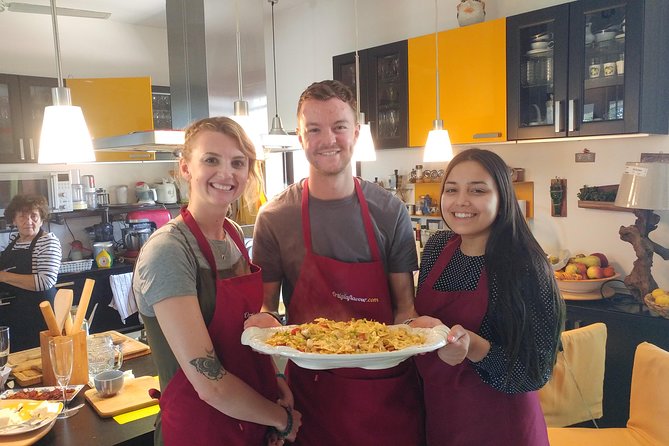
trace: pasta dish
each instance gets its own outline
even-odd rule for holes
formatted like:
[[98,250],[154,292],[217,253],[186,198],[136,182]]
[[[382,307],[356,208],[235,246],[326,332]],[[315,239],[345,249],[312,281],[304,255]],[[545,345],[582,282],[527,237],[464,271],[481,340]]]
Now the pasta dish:
[[415,334],[405,327],[390,327],[382,323],[361,319],[352,319],[347,322],[338,322],[322,318],[317,318],[312,322],[299,325],[289,330],[276,332],[266,340],[266,344],[273,346],[283,346],[290,347],[302,352],[325,354],[354,354],[390,352],[425,343],[426,337],[421,334]]

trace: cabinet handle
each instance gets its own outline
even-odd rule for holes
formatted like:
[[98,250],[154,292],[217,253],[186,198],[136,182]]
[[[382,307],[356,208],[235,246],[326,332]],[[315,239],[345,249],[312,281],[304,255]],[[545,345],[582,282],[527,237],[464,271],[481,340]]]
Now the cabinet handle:
[[0,306],[6,306],[11,304],[11,302],[9,301],[0,301]]
[[73,281],[70,282],[58,283],[53,287],[58,288],[72,286],[76,285],[75,284],[75,282]]
[[555,117],[555,125],[554,129],[555,133],[560,133],[562,128],[562,122],[561,124],[562,119],[561,106],[561,101],[557,100],[559,101],[554,101]]
[[31,138],[29,138],[30,156],[31,157],[30,159],[34,161],[35,159],[35,152],[34,148],[33,139]]
[[475,139],[490,138],[495,138],[503,136],[501,132],[488,132],[486,133],[477,133],[473,135],[474,140]]
[[20,160],[25,160],[25,152],[24,147],[23,138],[19,138],[20,156]]
[[568,121],[568,131],[574,131],[575,129],[574,122],[575,124],[575,100],[571,99],[569,100]]

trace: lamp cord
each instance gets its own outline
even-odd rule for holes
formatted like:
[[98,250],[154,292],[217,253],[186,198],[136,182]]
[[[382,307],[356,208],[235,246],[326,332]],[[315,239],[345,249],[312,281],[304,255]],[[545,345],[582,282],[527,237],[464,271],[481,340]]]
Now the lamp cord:
[[241,56],[241,45],[240,41],[241,39],[240,35],[239,20],[239,1],[235,0],[236,29],[236,41],[237,63],[238,89],[239,100],[243,102],[243,88],[242,79]]
[[[358,50],[359,46],[358,35],[358,15],[357,0],[354,0],[355,22],[355,58],[356,80],[356,101],[357,111],[358,117],[357,115],[356,119],[360,119],[360,73],[359,54]],[[359,124],[363,124],[362,122]]]
[[55,0],[50,1],[53,30],[55,51],[58,76],[58,86],[62,88],[64,86],[62,72],[60,53],[59,37],[58,32],[57,15],[57,11],[56,7]]
[[278,92],[277,86],[276,65],[275,37],[274,5],[279,0],[269,0],[271,3],[271,10],[272,32],[272,43],[273,65],[274,88],[275,92],[275,117],[278,117],[278,96],[277,98]]
[[436,119],[440,121],[440,95],[439,62],[438,35],[438,0],[435,0],[435,56],[436,68],[435,72],[436,76]]

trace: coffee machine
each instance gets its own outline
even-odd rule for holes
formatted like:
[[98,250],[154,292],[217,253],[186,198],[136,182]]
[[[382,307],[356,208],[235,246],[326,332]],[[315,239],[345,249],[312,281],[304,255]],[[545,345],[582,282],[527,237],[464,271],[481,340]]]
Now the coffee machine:
[[122,229],[122,239],[126,250],[123,256],[131,258],[137,257],[141,248],[146,242],[154,231],[165,224],[171,219],[171,215],[167,209],[157,209],[153,210],[140,210],[128,212],[127,217],[127,227]]

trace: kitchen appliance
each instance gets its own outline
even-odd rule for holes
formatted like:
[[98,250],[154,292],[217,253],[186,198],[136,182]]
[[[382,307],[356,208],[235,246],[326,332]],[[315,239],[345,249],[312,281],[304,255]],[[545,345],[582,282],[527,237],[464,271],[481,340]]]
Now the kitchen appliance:
[[169,204],[173,204],[177,202],[177,196],[176,187],[174,183],[167,180],[163,179],[161,183],[158,183],[154,185],[156,192],[156,200],[158,203]]
[[44,172],[18,173],[4,173],[0,174],[0,217],[4,215],[5,209],[14,195],[30,193],[43,195],[48,201],[50,212],[54,213],[61,212],[68,212],[73,210],[73,195],[70,172]]
[[155,210],[141,210],[128,212],[127,217],[127,221],[128,227],[122,229],[122,238],[126,251],[124,255],[127,257],[137,257],[141,248],[146,242],[154,231],[165,224],[171,219],[171,215],[167,209],[157,209]]
[[139,204],[151,204],[151,205],[155,204],[155,200],[157,199],[156,189],[150,188],[148,184],[143,182],[137,182],[135,191]]

